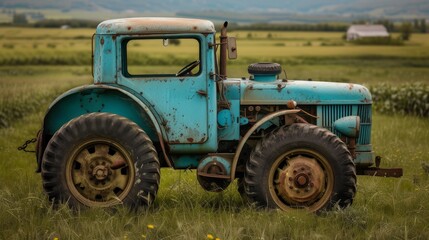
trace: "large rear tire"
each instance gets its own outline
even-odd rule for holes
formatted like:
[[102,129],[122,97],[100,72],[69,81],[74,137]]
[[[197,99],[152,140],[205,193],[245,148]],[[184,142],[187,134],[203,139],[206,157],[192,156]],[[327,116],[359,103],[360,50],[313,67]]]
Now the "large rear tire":
[[42,163],[42,171],[43,187],[50,199],[56,203],[66,202],[72,207],[108,207],[119,204],[123,204],[132,207],[147,206],[152,203],[157,193],[160,179],[160,166],[156,151],[150,139],[143,130],[130,120],[114,114],[104,113],[90,113],[74,119],[61,127],[50,140],[44,153]]
[[311,212],[317,212],[329,210],[336,206],[343,208],[352,204],[356,189],[356,170],[350,154],[345,145],[337,136],[325,129],[310,124],[293,124],[293,125],[279,127],[259,142],[252,152],[250,159],[246,164],[245,179],[244,185],[246,194],[250,200],[261,206],[272,208],[279,208],[286,211],[292,209],[305,209]]

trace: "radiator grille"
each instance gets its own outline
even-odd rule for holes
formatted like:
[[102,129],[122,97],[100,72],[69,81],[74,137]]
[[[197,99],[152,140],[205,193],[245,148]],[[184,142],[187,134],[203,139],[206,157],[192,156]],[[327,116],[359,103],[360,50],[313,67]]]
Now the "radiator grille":
[[358,115],[361,121],[361,125],[359,137],[357,143],[360,144],[370,144],[371,130],[371,105],[325,105],[319,106],[321,111],[318,111],[318,116],[321,120],[321,122],[318,121],[318,124],[334,133],[341,138],[341,134],[333,128],[333,123],[337,120],[343,117],[350,116]]

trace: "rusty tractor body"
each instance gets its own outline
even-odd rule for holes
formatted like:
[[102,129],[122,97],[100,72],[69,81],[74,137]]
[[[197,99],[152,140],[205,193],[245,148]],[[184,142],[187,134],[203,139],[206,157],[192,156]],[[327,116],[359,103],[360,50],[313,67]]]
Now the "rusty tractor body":
[[[72,207],[87,206],[107,207],[118,204],[134,206],[146,206],[152,203],[158,190],[161,166],[179,169],[197,169],[197,180],[206,191],[221,191],[237,178],[239,193],[260,206],[283,209],[304,209],[314,212],[332,209],[335,205],[346,207],[352,203],[356,190],[356,174],[391,176],[398,177],[402,175],[401,169],[379,169],[379,160],[374,168],[375,157],[371,144],[371,95],[367,88],[356,84],[278,79],[282,72],[281,65],[274,63],[258,63],[249,65],[250,78],[227,78],[227,58],[237,58],[236,39],[226,36],[227,21],[222,28],[219,43],[215,37],[215,28],[212,22],[204,20],[168,18],[132,18],[110,20],[100,23],[93,37],[93,84],[72,89],[58,97],[48,109],[38,138],[37,161],[47,195],[56,202],[68,202]],[[166,65],[161,68],[152,65]]]

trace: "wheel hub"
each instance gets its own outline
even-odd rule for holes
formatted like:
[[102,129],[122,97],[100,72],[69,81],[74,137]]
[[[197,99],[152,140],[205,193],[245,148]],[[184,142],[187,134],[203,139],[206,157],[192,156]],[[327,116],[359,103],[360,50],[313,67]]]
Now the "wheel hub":
[[304,173],[302,173],[298,174],[295,178],[294,182],[295,186],[297,186],[299,188],[303,188],[307,187],[310,179],[308,175]]
[[[125,157],[124,151],[119,145],[115,145],[111,143],[101,142],[97,142],[94,144],[84,144],[77,152],[72,165],[70,165],[71,169],[71,180],[75,186],[74,195],[83,203],[90,206],[107,205],[117,202],[121,195],[130,188],[133,175],[129,170],[131,164],[129,159]],[[118,162],[121,163],[119,167],[115,168],[111,166]]]
[[92,176],[96,178],[98,180],[105,180],[107,178],[109,171],[108,167],[107,167],[103,165],[99,165],[95,167],[92,172]]
[[299,204],[306,203],[312,200],[316,200],[320,194],[324,192],[325,175],[321,167],[315,159],[299,155],[290,159],[284,167],[278,170],[278,177],[274,182],[278,182],[277,189],[279,196],[284,200],[292,204]]

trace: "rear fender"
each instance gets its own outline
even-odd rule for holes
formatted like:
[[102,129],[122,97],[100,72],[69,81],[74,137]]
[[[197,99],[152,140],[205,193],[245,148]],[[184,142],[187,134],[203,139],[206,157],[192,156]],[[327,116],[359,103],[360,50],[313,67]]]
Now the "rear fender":
[[52,136],[65,124],[71,120],[84,114],[95,112],[107,112],[116,114],[127,118],[134,122],[145,131],[154,143],[158,151],[162,150],[163,154],[160,156],[161,160],[163,156],[168,166],[173,167],[169,159],[165,147],[165,143],[168,139],[162,126],[159,124],[161,121],[158,115],[150,105],[145,102],[145,100],[132,93],[130,89],[125,90],[114,86],[106,85],[88,85],[72,89],[61,95],[51,104],[45,116],[41,133],[38,137],[40,141],[38,145],[37,153],[38,170],[40,170],[41,160],[42,156],[47,144]]

